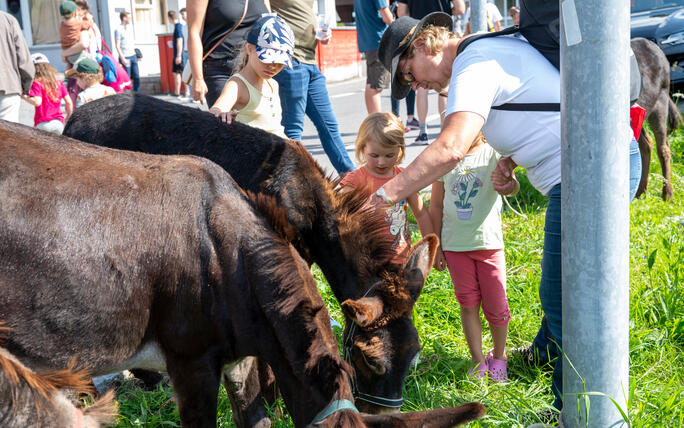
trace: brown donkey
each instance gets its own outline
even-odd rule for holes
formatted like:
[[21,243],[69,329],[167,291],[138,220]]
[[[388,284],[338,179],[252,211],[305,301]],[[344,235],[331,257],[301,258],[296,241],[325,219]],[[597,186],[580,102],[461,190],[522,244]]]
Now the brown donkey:
[[[113,402],[114,394],[110,391],[91,406],[84,410],[75,407],[62,390],[67,389],[77,393],[90,393],[90,380],[86,372],[67,369],[41,373],[36,373],[27,368],[5,349],[0,346],[0,425],[4,428],[95,428],[115,422],[116,408]],[[0,326],[0,336],[4,336],[9,329]]]
[[[631,42],[631,46],[639,65],[642,76],[642,91],[637,102],[641,106],[646,110],[646,119],[655,137],[657,152],[664,179],[662,191],[662,200],[670,200],[674,196],[671,181],[671,170],[670,163],[671,157],[668,139],[668,124],[671,130],[679,127],[682,122],[681,115],[669,96],[670,84],[670,68],[668,60],[662,51],[655,43],[643,38],[633,38]],[[640,133],[639,144],[642,161],[642,174],[636,197],[640,197],[647,189],[652,148],[654,142],[645,130]]]
[[[0,316],[11,328],[5,346],[28,366],[37,370],[65,368],[74,357],[95,375],[132,367],[169,371],[183,427],[215,427],[218,386],[225,367],[248,355],[257,355],[272,367],[288,410],[297,428],[316,423],[320,426],[352,428],[368,426],[401,427],[447,427],[480,417],[485,409],[477,402],[457,408],[397,415],[371,416],[355,412],[349,365],[339,357],[328,314],[307,264],[256,210],[226,172],[206,159],[182,156],[159,156],[101,148],[0,120]],[[431,235],[415,246],[402,272],[405,282],[376,286],[387,295],[379,317],[369,312],[362,322],[391,323],[392,316],[405,317],[407,303],[422,287],[436,250],[437,239]],[[277,223],[277,206],[261,196],[252,202],[271,212],[270,218],[282,234],[290,233],[288,224]],[[359,310],[370,306],[371,295],[346,302]]]
[[[391,263],[390,241],[376,232],[384,227],[384,218],[367,206],[368,195],[360,191],[340,195],[315,161],[299,143],[282,139],[272,134],[238,123],[227,126],[208,113],[142,95],[129,93],[110,97],[87,104],[76,111],[66,126],[64,134],[83,141],[114,148],[161,154],[193,154],[211,159],[225,169],[244,190],[275,197],[295,232],[291,237],[291,242],[308,262],[319,264],[339,303],[364,297],[363,305],[342,305],[346,315],[345,352],[355,370],[355,394],[360,401],[358,405],[368,412],[398,411],[402,403],[403,383],[411,362],[420,348],[417,333],[412,323],[411,309],[422,289],[416,288],[408,294],[403,286],[407,280],[407,270]],[[230,382],[227,386],[233,403],[235,422],[240,426],[263,426],[269,424],[261,399],[245,389],[231,392]],[[397,293],[407,298],[401,315],[389,314],[387,310]],[[422,282],[429,273],[427,269],[411,281]],[[244,386],[254,385],[249,382],[239,382]]]

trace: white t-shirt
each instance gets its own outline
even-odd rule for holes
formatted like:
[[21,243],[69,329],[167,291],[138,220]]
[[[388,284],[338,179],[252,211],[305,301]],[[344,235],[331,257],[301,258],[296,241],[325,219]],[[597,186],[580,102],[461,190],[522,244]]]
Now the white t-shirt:
[[135,56],[135,43],[133,31],[133,26],[129,24],[125,26],[120,26],[115,29],[115,40],[119,40],[121,51],[125,57]]
[[183,47],[184,52],[187,52],[188,32],[188,27],[186,22],[184,20],[182,23]]
[[[495,4],[491,3],[486,3],[485,11],[486,19],[487,23],[489,27],[494,28],[494,23],[499,22],[503,20],[503,18]],[[468,7],[464,15],[464,22],[470,22],[470,7]]]
[[77,96],[76,103],[76,107],[79,107],[88,102],[105,97],[106,96],[113,95],[116,93],[113,88],[103,85],[98,83],[80,92]]
[[519,166],[527,168],[527,175],[532,185],[544,194],[561,181],[561,140],[559,112],[509,111],[491,110],[491,106],[496,106],[508,103],[560,103],[560,72],[526,41],[510,37],[494,37],[475,41],[458,55],[453,64],[446,110],[446,115],[461,111],[473,112],[483,117],[485,121],[482,131],[489,144],[504,157],[511,157]]

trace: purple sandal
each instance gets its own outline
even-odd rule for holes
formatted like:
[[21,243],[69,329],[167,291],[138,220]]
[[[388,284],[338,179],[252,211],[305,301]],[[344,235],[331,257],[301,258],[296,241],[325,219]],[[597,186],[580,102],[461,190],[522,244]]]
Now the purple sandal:
[[486,358],[487,370],[489,377],[493,380],[497,382],[508,382],[507,371],[507,359],[505,356],[503,360],[494,359],[493,355],[493,351],[490,351]]
[[468,375],[470,378],[477,379],[486,377],[488,373],[488,365],[486,360],[483,364],[479,364],[476,366],[472,364],[474,364],[472,361],[468,370]]

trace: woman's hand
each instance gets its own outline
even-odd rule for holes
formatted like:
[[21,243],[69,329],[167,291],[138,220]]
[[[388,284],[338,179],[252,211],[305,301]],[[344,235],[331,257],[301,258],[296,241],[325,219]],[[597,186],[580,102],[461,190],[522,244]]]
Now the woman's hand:
[[504,196],[511,196],[517,193],[520,187],[520,184],[515,177],[513,172],[517,164],[509,157],[502,157],[497,164],[497,165],[490,177],[495,191]]
[[198,101],[203,105],[205,101],[205,95],[208,91],[207,85],[203,79],[198,79],[192,78],[192,91],[191,93],[193,100]]

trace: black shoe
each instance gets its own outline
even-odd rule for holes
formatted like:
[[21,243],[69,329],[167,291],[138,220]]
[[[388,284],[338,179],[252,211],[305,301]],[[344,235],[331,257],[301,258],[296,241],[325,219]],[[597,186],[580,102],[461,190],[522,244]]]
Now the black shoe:
[[513,349],[509,354],[512,358],[519,359],[524,366],[541,368],[547,370],[553,370],[553,364],[548,359],[547,355],[540,355],[540,353],[530,345]]
[[553,409],[547,409],[537,413],[537,417],[541,423],[546,424],[552,426],[557,426],[560,421],[560,414],[557,410]]
[[428,145],[429,143],[428,137],[427,133],[420,133],[416,138],[413,144],[414,145]]
[[406,125],[407,127],[414,128],[419,128],[419,123],[418,121],[415,117],[410,120],[407,120]]

